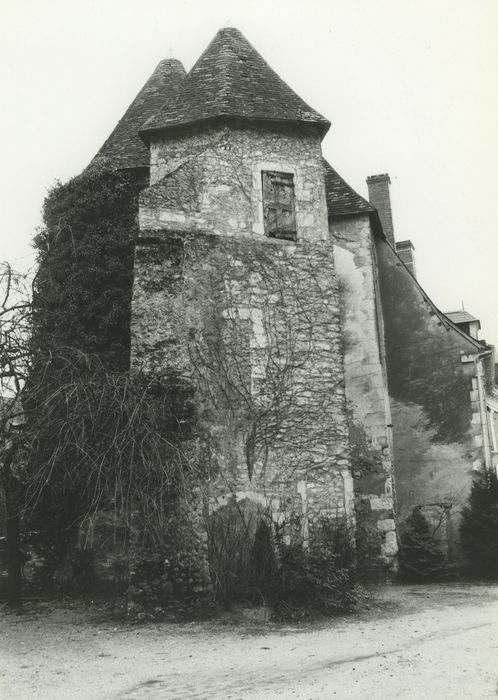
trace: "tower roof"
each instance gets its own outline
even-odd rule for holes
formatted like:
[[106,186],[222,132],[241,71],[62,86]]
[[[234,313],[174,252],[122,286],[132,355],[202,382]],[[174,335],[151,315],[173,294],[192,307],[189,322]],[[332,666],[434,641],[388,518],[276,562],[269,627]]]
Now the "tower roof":
[[139,131],[145,120],[164,106],[171,103],[177,93],[186,73],[182,63],[175,59],[167,59],[161,61],[129,107],[108,138],[93,159],[91,164],[104,161],[117,168],[126,168],[149,167],[150,158],[148,149],[139,136]]
[[183,81],[174,101],[168,100],[154,116],[144,123],[142,134],[146,136],[154,131],[214,120],[221,117],[255,121],[316,124],[324,135],[330,126],[328,121],[304,102],[276,73],[236,28],[224,28],[219,31]]

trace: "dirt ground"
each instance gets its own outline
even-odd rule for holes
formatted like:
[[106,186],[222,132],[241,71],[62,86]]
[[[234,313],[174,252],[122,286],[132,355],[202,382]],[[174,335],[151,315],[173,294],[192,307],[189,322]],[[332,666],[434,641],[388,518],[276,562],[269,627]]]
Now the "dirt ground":
[[373,600],[360,614],[307,624],[288,625],[235,623],[230,617],[202,623],[130,625],[111,621],[98,607],[55,603],[30,603],[21,615],[0,610],[0,698],[4,700],[45,699],[49,700],[164,699],[197,698],[247,700],[282,698],[316,700],[329,698],[375,700],[498,698],[498,585],[461,585],[375,588]]

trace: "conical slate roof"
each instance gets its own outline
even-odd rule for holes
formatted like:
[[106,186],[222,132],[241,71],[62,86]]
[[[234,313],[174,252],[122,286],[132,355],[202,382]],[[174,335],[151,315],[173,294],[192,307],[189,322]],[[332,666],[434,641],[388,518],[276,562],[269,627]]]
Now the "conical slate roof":
[[167,59],[160,62],[151,76],[140,91],[115,128],[93,159],[91,164],[104,161],[111,166],[119,169],[126,168],[149,167],[150,158],[148,148],[139,136],[139,131],[145,120],[155,113],[166,104],[170,104],[176,95],[186,74],[185,70],[181,62],[175,59]]
[[142,133],[145,138],[150,132],[202,122],[211,121],[221,117],[268,122],[283,122],[316,124],[324,135],[331,124],[301,99],[273,70],[238,30],[234,28],[224,28],[219,31],[184,80],[174,102],[168,100],[157,113],[144,124]]

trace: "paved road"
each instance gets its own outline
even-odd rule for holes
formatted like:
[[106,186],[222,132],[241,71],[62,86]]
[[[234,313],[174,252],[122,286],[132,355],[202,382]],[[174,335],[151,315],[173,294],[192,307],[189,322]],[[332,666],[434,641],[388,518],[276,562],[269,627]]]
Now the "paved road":
[[248,700],[281,698],[315,700],[332,698],[369,700],[498,699],[498,587],[446,586],[384,589],[381,603],[358,618],[343,619],[306,627],[236,627],[232,625],[162,625],[137,628],[113,627],[88,621],[81,612],[53,611],[45,619],[39,614],[25,620],[7,619],[9,646],[4,648],[0,627],[0,698],[7,700],[30,698],[153,700],[214,699]]

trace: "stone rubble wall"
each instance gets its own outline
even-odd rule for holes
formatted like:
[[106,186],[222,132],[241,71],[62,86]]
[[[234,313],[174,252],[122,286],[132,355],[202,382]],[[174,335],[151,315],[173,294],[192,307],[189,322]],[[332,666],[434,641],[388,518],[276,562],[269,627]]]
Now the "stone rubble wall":
[[159,375],[173,371],[182,375],[192,382],[209,474],[208,496],[210,512],[223,507],[232,498],[253,500],[280,521],[297,511],[304,516],[308,529],[322,517],[354,516],[347,419],[345,403],[339,300],[335,279],[332,246],[328,243],[291,244],[265,239],[258,242],[168,231],[155,231],[156,242],[137,246],[132,321],[133,334],[132,367]]
[[230,236],[259,237],[264,236],[261,176],[262,170],[273,170],[294,174],[297,230],[298,238],[314,241],[325,241],[328,237],[327,214],[323,167],[321,157],[320,137],[315,130],[294,128],[274,130],[267,129],[218,127],[179,135],[156,136],[151,143],[151,187],[142,194],[139,217],[141,229],[171,228],[188,231],[195,230]]
[[139,539],[133,539],[129,559],[129,583],[126,594],[126,614],[129,619],[179,619],[183,616],[207,610],[213,604],[213,593],[208,562],[208,537],[205,525],[205,509],[203,491],[199,486],[194,486],[187,498],[169,505],[165,527],[167,533],[164,544],[141,543]]
[[[344,388],[338,295],[328,229],[320,135],[310,127],[249,128],[240,126],[207,128],[153,137],[151,145],[151,186],[141,195],[139,216],[143,243],[137,247],[132,322],[132,364],[157,374],[170,366],[189,377],[195,387],[198,412],[211,444],[209,460],[216,465],[209,481],[210,510],[218,509],[235,494],[239,501],[249,496],[282,519],[297,505],[308,525],[322,515],[354,516]],[[264,169],[294,174],[297,244],[264,236],[261,174]]]
[[[286,540],[307,543],[324,518],[346,519],[353,530],[356,526],[350,423],[344,367],[343,302],[336,274],[333,246],[328,227],[323,165],[319,134],[310,128],[215,128],[152,137],[151,147],[151,186],[141,194],[139,218],[141,231],[136,250],[134,290],[132,304],[132,368],[159,377],[173,373],[192,386],[200,466],[206,477],[202,490],[207,531],[215,515],[218,523],[228,521],[238,509],[271,518]],[[386,425],[382,369],[372,350],[370,364],[372,375],[368,407],[361,406],[362,429],[373,446],[383,477],[382,488],[368,493],[366,520],[374,513],[375,543],[384,564],[393,558],[395,541],[387,438],[381,445]],[[265,169],[294,174],[297,242],[266,238],[264,234],[261,172]],[[359,400],[362,378],[356,374],[352,345],[346,370],[354,380]],[[374,323],[375,310],[369,310],[369,327]],[[368,257],[367,232],[362,232]],[[371,333],[368,342],[377,342]]]

